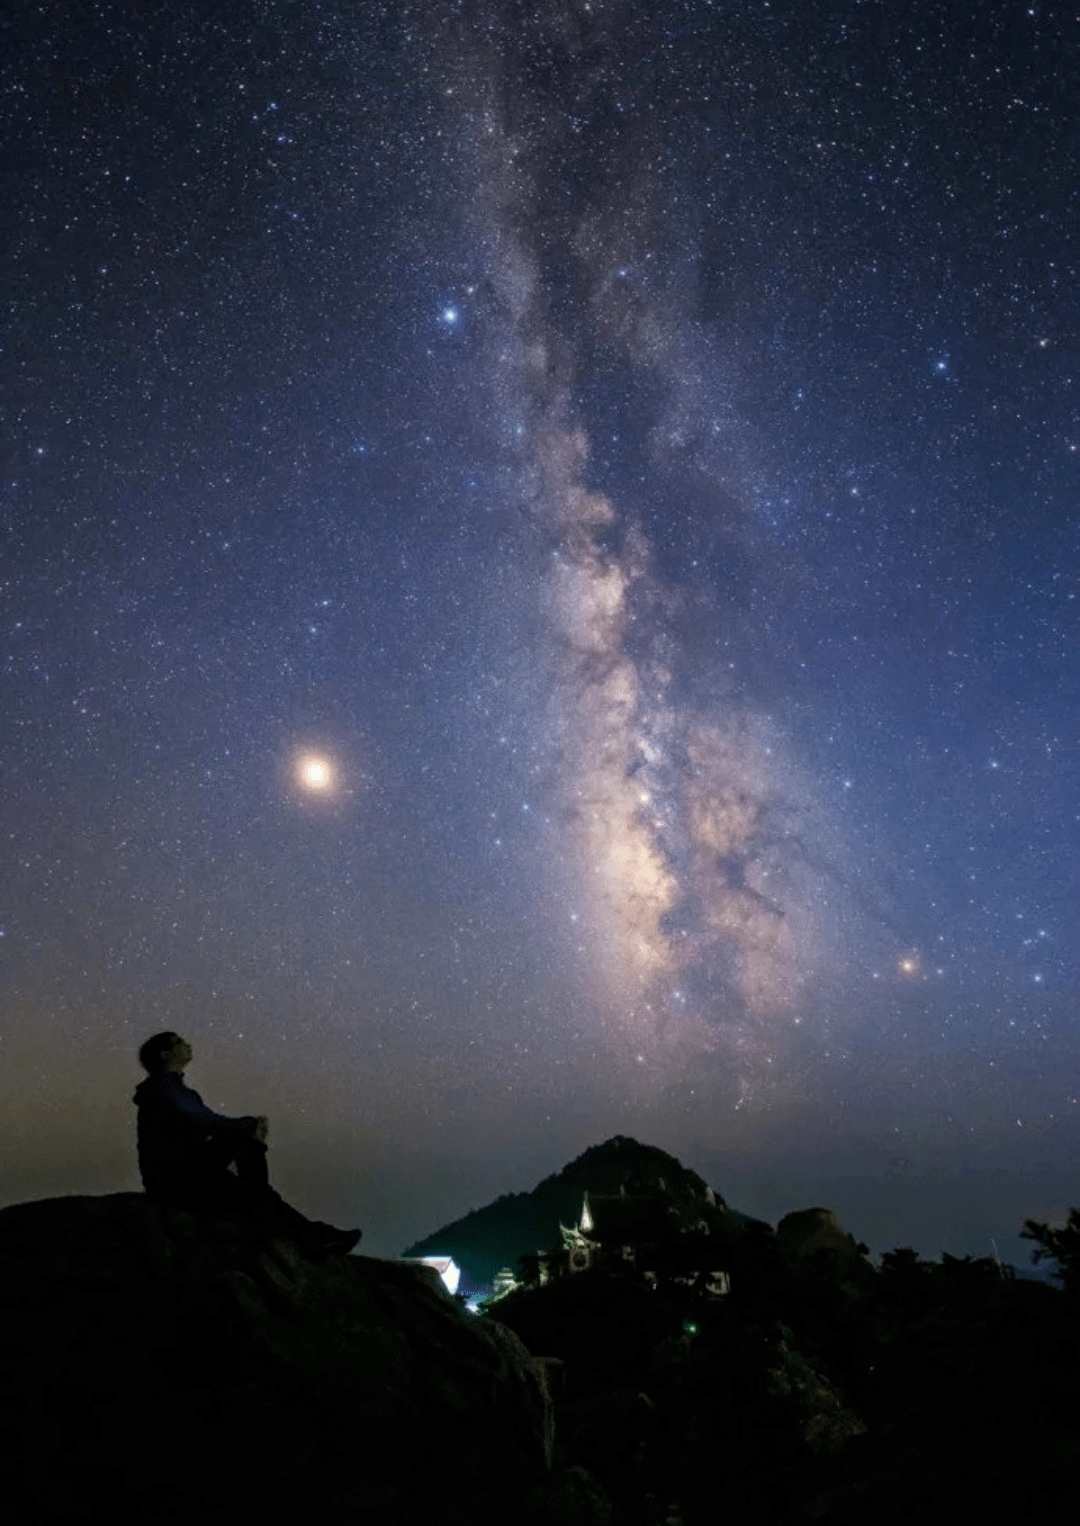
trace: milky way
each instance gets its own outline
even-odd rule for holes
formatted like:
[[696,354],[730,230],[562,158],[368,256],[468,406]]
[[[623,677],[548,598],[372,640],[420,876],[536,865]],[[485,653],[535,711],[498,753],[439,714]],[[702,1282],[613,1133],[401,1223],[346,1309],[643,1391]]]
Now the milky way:
[[615,1131],[671,1149],[740,1207],[765,1217],[826,1201],[868,1242],[978,1252],[1066,1209],[1080,1129],[1076,950],[1077,526],[1075,18],[991,6],[507,0],[382,5],[177,2],[137,12],[105,1],[93,7],[16,9],[2,49],[8,272],[2,339],[3,817],[3,1194],[134,1189],[132,1093],[142,1039],[170,1027],[193,1042],[192,1083],[221,1111],[269,1115],[273,1180],[306,1210],[365,1228],[365,1245],[389,1253],[499,1192],[522,1189]]
[[[531,20],[534,43],[562,63],[557,99],[512,97],[503,57],[470,49],[470,28],[447,46],[460,48],[450,120],[465,140],[463,198],[475,211],[466,234],[487,282],[465,309],[488,321],[487,379],[506,443],[516,459],[515,488],[549,553],[540,593],[556,676],[549,717],[559,758],[561,830],[553,842],[553,869],[566,894],[572,931],[592,967],[590,997],[618,1057],[649,1068],[676,1063],[693,1074],[703,1053],[722,1051],[738,1107],[750,1100],[779,1051],[816,965],[835,951],[823,864],[846,846],[834,836],[826,850],[820,813],[810,811],[810,787],[787,756],[783,728],[744,699],[701,699],[723,674],[720,654],[709,654],[704,684],[678,634],[678,607],[687,595],[659,573],[640,513],[625,512],[591,467],[588,411],[578,395],[597,350],[606,351],[626,386],[658,379],[662,398],[654,428],[659,435],[686,432],[717,390],[722,357],[698,358],[680,333],[688,325],[671,292],[657,301],[646,278],[649,238],[667,221],[661,195],[633,152],[615,198],[600,188],[567,218],[551,202],[556,167],[574,156],[575,118],[564,115],[566,101],[588,102],[598,88],[583,15]],[[738,495],[752,494],[749,432],[723,408],[710,427],[713,456],[736,462]],[[723,474],[705,463],[698,473],[716,515],[736,518]],[[553,295],[558,267],[578,296],[561,318]],[[679,444],[656,439],[646,457],[654,470]]]

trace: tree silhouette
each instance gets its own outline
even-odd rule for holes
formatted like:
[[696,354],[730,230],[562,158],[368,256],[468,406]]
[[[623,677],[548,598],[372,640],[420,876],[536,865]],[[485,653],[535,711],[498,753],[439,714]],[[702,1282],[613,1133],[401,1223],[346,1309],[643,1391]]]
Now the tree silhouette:
[[1070,1293],[1080,1292],[1080,1210],[1071,1208],[1064,1226],[1057,1227],[1029,1219],[1025,1221],[1021,1237],[1038,1243],[1031,1256],[1035,1263],[1049,1258],[1058,1261],[1058,1269],[1051,1274],[1061,1282],[1064,1290]]

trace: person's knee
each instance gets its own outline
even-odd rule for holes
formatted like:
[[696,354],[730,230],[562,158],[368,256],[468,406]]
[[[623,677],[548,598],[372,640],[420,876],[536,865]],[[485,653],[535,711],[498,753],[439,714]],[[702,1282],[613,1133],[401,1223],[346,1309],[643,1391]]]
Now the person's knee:
[[242,1183],[253,1188],[262,1188],[268,1184],[268,1166],[266,1145],[258,1141],[243,1141],[235,1155],[237,1174]]

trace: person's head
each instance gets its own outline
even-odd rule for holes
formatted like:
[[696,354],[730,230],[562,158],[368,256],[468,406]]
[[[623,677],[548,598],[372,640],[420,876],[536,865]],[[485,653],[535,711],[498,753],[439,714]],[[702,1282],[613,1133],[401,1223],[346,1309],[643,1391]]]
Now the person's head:
[[139,1049],[139,1061],[150,1074],[158,1074],[180,1069],[191,1059],[192,1053],[191,1046],[177,1034],[169,1031],[158,1034],[147,1040]]

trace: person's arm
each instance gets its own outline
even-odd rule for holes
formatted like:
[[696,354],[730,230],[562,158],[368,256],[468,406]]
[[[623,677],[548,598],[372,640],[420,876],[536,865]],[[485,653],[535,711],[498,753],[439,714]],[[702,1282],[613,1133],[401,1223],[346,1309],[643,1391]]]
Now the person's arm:
[[249,1115],[236,1118],[218,1114],[206,1106],[197,1092],[187,1087],[174,1076],[165,1076],[159,1095],[160,1101],[169,1112],[200,1132],[218,1137],[256,1137],[260,1119]]

